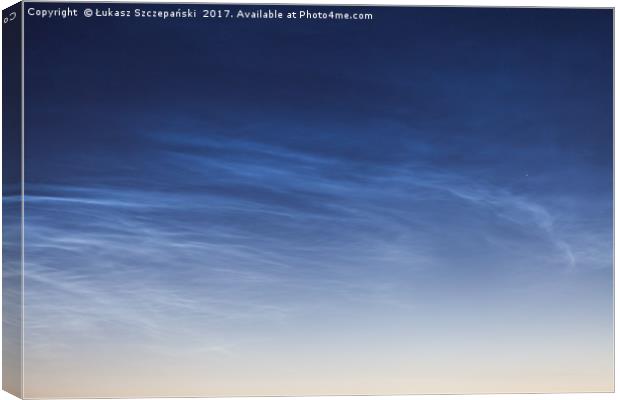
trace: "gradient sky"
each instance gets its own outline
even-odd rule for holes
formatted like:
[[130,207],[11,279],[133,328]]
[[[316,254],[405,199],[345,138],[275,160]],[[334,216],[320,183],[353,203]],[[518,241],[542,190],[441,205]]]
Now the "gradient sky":
[[26,174],[25,235],[25,396],[172,396],[588,391],[613,390],[612,281],[612,10],[357,8],[374,12],[372,22],[93,19],[51,20],[25,17],[25,124]]

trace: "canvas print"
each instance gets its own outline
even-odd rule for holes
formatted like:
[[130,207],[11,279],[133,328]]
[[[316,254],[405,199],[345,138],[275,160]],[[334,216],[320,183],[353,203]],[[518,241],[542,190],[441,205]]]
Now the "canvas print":
[[613,9],[204,4],[86,3],[24,2],[4,10],[3,255],[4,390],[25,398],[270,396],[589,392],[613,392]]

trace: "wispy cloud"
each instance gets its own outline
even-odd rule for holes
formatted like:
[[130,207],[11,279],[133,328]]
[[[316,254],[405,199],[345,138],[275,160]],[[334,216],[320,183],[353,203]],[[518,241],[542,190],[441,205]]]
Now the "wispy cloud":
[[[387,307],[412,307],[409,289],[421,271],[440,274],[448,268],[467,268],[475,275],[486,269],[496,270],[554,268],[558,272],[609,266],[606,245],[592,247],[590,238],[606,235],[595,225],[589,230],[565,231],[579,215],[557,215],[527,194],[518,194],[453,171],[430,170],[411,165],[385,166],[366,172],[349,162],[246,141],[216,141],[175,135],[178,139],[165,138],[169,146],[192,144],[192,151],[176,149],[158,154],[158,166],[140,178],[148,189],[97,184],[79,187],[30,185],[26,203],[28,333],[33,354],[52,350],[64,336],[85,335],[105,341],[108,332],[173,346],[177,337],[228,353],[234,341],[211,341],[203,334],[215,326],[280,323],[323,300],[355,304],[383,304]],[[483,248],[486,254],[471,258],[474,247]],[[557,218],[569,223],[557,227]]]

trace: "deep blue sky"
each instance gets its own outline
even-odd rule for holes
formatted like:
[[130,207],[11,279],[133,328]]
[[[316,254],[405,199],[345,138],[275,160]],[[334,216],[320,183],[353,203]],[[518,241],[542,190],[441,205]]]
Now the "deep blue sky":
[[[40,165],[69,146],[77,153],[111,150],[136,162],[150,145],[141,133],[150,134],[155,130],[177,131],[180,127],[197,131],[211,129],[210,136],[243,138],[370,164],[390,165],[421,160],[435,167],[476,169],[491,164],[494,171],[485,176],[503,181],[521,173],[525,164],[540,170],[559,163],[586,162],[608,167],[611,161],[611,13],[607,10],[580,10],[376,8],[373,22],[278,22],[227,20],[140,21],[135,19],[95,21],[84,18],[67,23],[28,18],[28,122],[34,131],[44,124],[48,140],[38,139],[28,152]],[[534,147],[548,151],[543,155],[519,154]],[[33,182],[50,178],[34,172],[27,177]],[[58,178],[57,170],[41,168],[48,173]],[[506,147],[515,155],[506,158]],[[73,173],[64,179],[76,179]]]
[[[247,393],[225,383],[245,378],[235,362],[218,379],[222,386],[192,386],[191,376],[203,362],[180,354],[179,336],[191,349],[244,358],[244,368],[279,353],[313,362],[341,366],[342,393],[383,393],[442,392],[434,383],[444,372],[456,390],[494,391],[496,381],[515,391],[604,390],[611,381],[612,121],[612,14],[611,10],[402,8],[375,8],[373,21],[292,21],[87,19],[59,20],[26,19],[26,234],[32,246],[27,250],[27,314],[41,318],[29,331],[33,373],[43,382],[32,394],[86,395],[148,394],[135,388],[106,392],[106,378],[82,365],[83,353],[119,351],[120,343],[136,344],[122,353],[178,365],[178,381],[156,394],[303,394],[339,392],[318,367],[291,380],[299,386],[281,387],[271,375],[287,364],[285,356],[271,368],[257,368],[265,387],[248,383]],[[68,392],[44,366],[60,357],[69,369],[94,379],[87,392]],[[437,339],[430,356],[439,369],[412,362],[430,338]],[[355,372],[352,354],[364,354],[379,371]],[[322,326],[326,343],[301,345],[315,326]],[[537,360],[515,371],[516,357],[531,353]],[[159,380],[157,372],[142,372],[132,382]],[[479,366],[480,377],[458,367],[460,363]],[[460,336],[450,337],[449,322],[459,320]],[[363,386],[365,373],[373,373],[377,387]],[[495,345],[513,351],[495,358]],[[412,387],[408,379],[429,375]],[[62,350],[70,341],[76,355]],[[458,352],[476,348],[478,356]],[[377,352],[363,352],[371,342]]]

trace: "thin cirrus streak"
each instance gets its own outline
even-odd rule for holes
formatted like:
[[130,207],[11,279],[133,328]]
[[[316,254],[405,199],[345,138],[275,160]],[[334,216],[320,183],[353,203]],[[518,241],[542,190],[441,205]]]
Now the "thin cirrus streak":
[[[189,173],[203,176],[205,191],[154,192],[108,187],[78,188],[46,187],[42,190],[56,192],[57,196],[27,196],[26,201],[29,212],[28,234],[36,249],[57,250],[69,254],[89,249],[111,253],[132,253],[127,247],[135,247],[133,253],[150,254],[150,258],[158,259],[166,253],[161,248],[176,250],[166,258],[175,257],[177,252],[188,252],[193,258],[187,265],[201,271],[215,267],[199,260],[200,253],[213,251],[239,257],[242,265],[254,265],[264,260],[265,267],[233,274],[235,280],[246,278],[263,283],[270,279],[257,277],[263,273],[281,277],[293,267],[297,273],[304,267],[294,268],[299,261],[291,251],[274,251],[283,243],[279,248],[324,253],[336,248],[347,255],[351,264],[357,264],[360,247],[367,250],[377,249],[377,260],[390,251],[411,253],[416,246],[408,246],[430,233],[424,228],[432,229],[434,211],[428,201],[446,201],[465,210],[471,208],[486,214],[486,218],[506,225],[506,229],[529,230],[532,235],[548,239],[550,256],[556,251],[566,259],[565,268],[578,266],[572,248],[554,228],[553,217],[544,207],[528,199],[497,188],[482,187],[451,173],[427,173],[403,168],[385,170],[373,177],[357,177],[349,182],[324,176],[325,170],[333,167],[329,160],[304,157],[289,153],[278,154],[277,148],[260,149],[259,153],[274,157],[275,163],[264,167],[242,160],[232,161],[172,153],[169,159],[179,167],[179,174]],[[279,233],[259,238],[239,227],[226,225],[217,219],[232,212],[246,218],[270,218]],[[326,220],[336,222],[323,233],[331,238],[339,237],[340,242],[308,244],[306,240],[284,237],[279,232],[298,232],[313,238],[312,227],[305,224]],[[50,208],[66,216],[66,225],[60,229],[49,222]],[[178,223],[174,218],[195,215],[197,224],[188,226]],[[296,166],[284,168],[278,163],[284,156],[298,161]],[[378,230],[393,234],[397,240],[384,240],[374,233]],[[31,272],[30,280],[43,279],[46,271]],[[37,250],[32,250],[31,262],[38,265]],[[81,270],[76,266],[65,269],[70,274]],[[213,182],[226,182],[210,191]],[[88,231],[78,229],[84,222],[89,225]],[[249,188],[246,193],[234,191],[240,187]],[[254,151],[252,145],[248,144],[243,151]],[[344,244],[353,247],[348,251],[342,251]],[[106,264],[105,257],[96,258]],[[175,217],[165,216],[167,210]],[[398,250],[398,238],[403,241]],[[41,266],[54,264],[40,262]],[[313,262],[305,261],[302,266]]]

